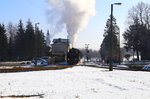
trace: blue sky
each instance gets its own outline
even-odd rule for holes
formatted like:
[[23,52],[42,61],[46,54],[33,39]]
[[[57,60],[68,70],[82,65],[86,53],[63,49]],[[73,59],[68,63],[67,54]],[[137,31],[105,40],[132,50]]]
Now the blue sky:
[[[86,28],[80,33],[79,33],[77,41],[74,47],[80,48],[84,48],[85,46],[85,44],[90,44],[89,47],[89,48],[98,50],[100,47],[103,37],[104,29],[106,24],[106,20],[107,20],[110,14],[110,5],[113,3],[117,2],[121,2],[123,4],[120,6],[114,6],[114,16],[116,17],[118,26],[120,27],[121,33],[122,34],[127,26],[126,22],[128,13],[128,10],[133,6],[137,5],[137,3],[141,1],[147,3],[149,3],[149,0],[96,0],[96,15],[90,18],[89,22]],[[50,25],[48,22],[48,20],[46,14],[47,10],[51,7],[46,3],[46,0],[1,0],[0,3],[0,13],[1,11],[0,18],[0,23],[3,23],[7,25],[7,23],[11,21],[12,23],[17,24],[20,18],[21,19],[25,22],[30,18],[31,19],[33,23],[39,22],[40,23],[39,27],[45,32],[48,30],[46,29],[50,29]],[[55,38],[67,37],[67,33],[60,33],[56,35],[55,35],[54,39]],[[123,42],[123,39],[120,40]]]

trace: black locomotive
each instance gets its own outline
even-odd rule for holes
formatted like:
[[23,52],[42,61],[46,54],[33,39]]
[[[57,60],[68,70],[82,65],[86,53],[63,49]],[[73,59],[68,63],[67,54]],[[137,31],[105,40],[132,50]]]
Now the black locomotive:
[[72,50],[71,48],[67,54],[67,63],[70,65],[77,65],[75,64],[79,63],[81,57],[81,53],[78,49],[74,48],[72,48]]

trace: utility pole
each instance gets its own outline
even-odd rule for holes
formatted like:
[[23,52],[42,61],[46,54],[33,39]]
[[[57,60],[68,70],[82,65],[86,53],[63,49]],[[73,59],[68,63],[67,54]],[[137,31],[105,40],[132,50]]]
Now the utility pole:
[[119,66],[121,63],[121,58],[120,57],[121,57],[120,53],[121,55],[120,46],[120,28],[119,31],[119,38],[118,36],[119,41]]

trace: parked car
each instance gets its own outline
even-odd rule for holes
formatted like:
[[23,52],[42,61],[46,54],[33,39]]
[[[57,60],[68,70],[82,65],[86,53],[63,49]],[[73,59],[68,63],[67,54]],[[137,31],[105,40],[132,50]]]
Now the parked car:
[[48,65],[48,64],[47,60],[46,60],[42,58],[37,58],[35,59],[36,58],[32,59],[31,63],[37,64],[36,63],[36,61],[38,65]]

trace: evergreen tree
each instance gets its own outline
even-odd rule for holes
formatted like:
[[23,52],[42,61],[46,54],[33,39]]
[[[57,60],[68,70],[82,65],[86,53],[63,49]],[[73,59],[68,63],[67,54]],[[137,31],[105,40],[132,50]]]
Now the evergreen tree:
[[[109,61],[109,57],[110,53],[109,54],[110,46],[110,41],[111,43],[110,39],[110,35],[109,35],[111,31],[111,26],[110,22],[111,24],[111,19],[109,18],[106,23],[106,26],[104,32],[104,36],[103,34],[104,38],[103,41],[101,45],[100,52],[102,59],[108,62]],[[118,47],[119,49],[117,36],[119,33],[119,27],[117,25],[116,20],[113,16],[112,25],[113,23],[112,32],[112,50],[113,48],[112,53],[114,60],[116,56],[118,59],[118,54],[119,56],[118,51]]]
[[141,59],[144,60],[150,60],[150,51],[149,53],[150,45],[150,17],[149,19],[150,13],[150,5],[142,2],[139,3],[135,6],[130,9],[128,14],[128,18],[129,28],[125,31],[124,35],[123,35],[126,42],[125,43],[125,48],[130,49],[134,49],[132,50],[136,51],[137,55],[137,60],[139,60],[139,52],[141,52]]
[[0,61],[6,61],[8,58],[8,40],[6,34],[6,32],[4,24],[0,24]]
[[137,60],[139,60],[139,51],[141,50],[142,44],[141,46],[142,42],[142,39],[141,38],[144,34],[142,32],[142,27],[143,29],[142,24],[141,26],[138,22],[138,19],[136,19],[134,23],[134,24],[129,26],[129,30],[128,28],[123,35],[126,42],[125,44],[125,48],[128,50],[129,49],[133,49],[133,51],[136,51],[137,55]]
[[27,22],[25,33],[25,37],[24,35],[25,39],[24,50],[25,56],[24,54],[25,60],[31,60],[34,56],[35,58],[35,39],[34,28],[31,21],[29,19]]
[[37,52],[37,56],[40,57],[44,55],[44,50],[46,45],[45,44],[45,37],[43,31],[42,33],[42,29],[41,32],[38,27],[34,28],[37,30],[35,30],[36,36],[37,50],[36,48]]
[[15,38],[15,56],[17,60],[23,60],[24,58],[25,52],[24,54],[25,45],[24,47],[25,43],[25,31],[23,25],[22,20],[19,20],[19,23],[17,27],[17,32]]

